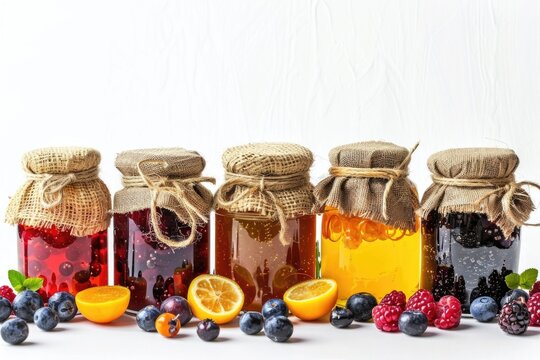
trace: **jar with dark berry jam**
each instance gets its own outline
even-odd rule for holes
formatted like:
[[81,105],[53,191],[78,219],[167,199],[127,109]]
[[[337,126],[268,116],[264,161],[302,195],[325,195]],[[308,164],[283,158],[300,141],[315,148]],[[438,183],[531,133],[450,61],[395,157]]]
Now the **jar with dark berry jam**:
[[27,181],[11,200],[7,212],[7,222],[18,225],[18,262],[20,271],[30,277],[39,277],[43,279],[43,287],[38,291],[45,300],[58,291],[68,291],[74,294],[89,287],[108,285],[107,256],[107,228],[109,223],[110,195],[105,184],[98,178],[98,166],[100,162],[100,154],[95,150],[87,148],[45,148],[32,151],[23,156],[23,166],[27,174]]
[[116,166],[122,174],[124,188],[114,195],[114,220],[115,284],[128,287],[132,293],[128,309],[135,312],[147,305],[159,306],[167,298],[174,295],[187,296],[187,290],[192,279],[201,274],[209,272],[209,215],[212,204],[212,193],[200,183],[207,181],[214,182],[212,178],[202,177],[201,173],[205,166],[205,161],[198,153],[179,148],[147,149],[126,151],[119,154],[116,160]]
[[476,298],[482,296],[489,296],[499,303],[504,294],[509,290],[505,281],[505,276],[512,272],[519,272],[520,228],[524,224],[533,208],[530,197],[514,179],[514,172],[519,162],[517,155],[510,149],[469,148],[447,150],[432,155],[427,162],[432,175],[433,182],[424,195],[421,206],[422,222],[422,235],[431,255],[430,260],[434,271],[430,274],[431,286],[434,297],[438,299],[446,295],[452,295],[458,298],[462,304],[464,311],[468,312],[470,303]]
[[316,268],[316,216],[313,212],[314,202],[311,185],[309,181],[309,169],[313,161],[312,153],[302,146],[291,144],[271,144],[265,143],[240,146],[227,149],[221,158],[226,171],[226,181],[218,190],[215,196],[216,212],[216,237],[215,268],[217,274],[235,280],[245,293],[244,310],[260,310],[264,302],[271,298],[281,298],[288,288],[302,281],[315,278]]

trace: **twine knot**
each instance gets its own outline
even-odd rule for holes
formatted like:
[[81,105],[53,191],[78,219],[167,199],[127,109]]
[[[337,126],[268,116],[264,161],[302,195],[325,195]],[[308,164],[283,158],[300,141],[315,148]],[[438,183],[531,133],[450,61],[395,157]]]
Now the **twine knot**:
[[[142,165],[150,163],[159,164],[166,168],[170,165],[164,160],[143,160],[137,163],[137,170],[139,175],[133,176],[123,176],[122,180],[124,187],[146,187],[150,189],[152,194],[150,209],[151,223],[157,239],[172,249],[183,248],[192,244],[195,239],[197,231],[197,225],[208,222],[208,215],[202,210],[200,196],[195,189],[193,185],[205,182],[209,182],[215,185],[215,179],[211,177],[206,177],[198,176],[187,178],[176,178],[145,173]],[[158,197],[163,194],[167,194],[173,197],[188,216],[189,225],[191,229],[189,237],[181,241],[173,240],[161,231],[158,210]],[[171,209],[180,219],[181,217],[177,210]]]

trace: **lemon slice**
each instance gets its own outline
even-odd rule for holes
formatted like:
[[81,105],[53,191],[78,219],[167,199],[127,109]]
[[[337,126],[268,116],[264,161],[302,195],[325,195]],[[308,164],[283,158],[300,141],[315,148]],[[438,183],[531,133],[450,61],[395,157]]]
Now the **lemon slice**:
[[193,279],[188,290],[188,301],[195,316],[200,319],[212,319],[218,324],[224,324],[233,320],[242,309],[244,302],[244,295],[239,285],[234,281],[224,277],[216,275],[201,275]]
[[109,323],[121,317],[126,310],[128,306],[130,298],[130,290],[121,286],[99,286],[95,287],[89,288],[78,293],[75,298],[77,307],[83,316],[92,322],[101,323]]
[[335,305],[337,298],[337,283],[331,279],[316,279],[302,282],[288,289],[285,293],[283,298],[292,313],[299,318],[306,321],[318,319],[330,312]]

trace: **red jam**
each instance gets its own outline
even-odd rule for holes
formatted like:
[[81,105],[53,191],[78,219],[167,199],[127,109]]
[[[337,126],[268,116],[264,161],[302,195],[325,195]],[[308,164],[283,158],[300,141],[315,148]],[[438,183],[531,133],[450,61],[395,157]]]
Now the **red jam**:
[[[187,291],[191,281],[196,276],[209,272],[209,224],[197,227],[197,236],[192,244],[184,248],[173,249],[157,240],[150,221],[150,209],[145,209],[124,214],[114,214],[115,284],[128,287],[131,291],[129,310],[137,311],[147,305],[153,305],[160,306],[161,302],[167,298],[174,295],[187,296]],[[173,240],[182,240],[189,237],[191,230],[189,226],[179,221],[174,213],[166,209],[158,209],[160,220],[160,228],[163,233]]]
[[107,249],[107,230],[92,235],[80,237],[72,236],[69,231],[63,231],[54,226],[50,228],[40,228],[18,225],[18,235],[19,269],[28,277],[41,277],[43,281],[43,287],[40,292],[48,297],[59,291],[68,291],[73,294],[90,287],[108,285]]

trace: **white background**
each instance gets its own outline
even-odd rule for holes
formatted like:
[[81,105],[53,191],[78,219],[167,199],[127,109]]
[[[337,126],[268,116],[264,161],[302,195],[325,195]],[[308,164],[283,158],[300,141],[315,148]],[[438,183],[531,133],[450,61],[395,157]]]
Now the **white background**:
[[[25,179],[19,163],[23,152],[37,147],[57,145],[87,145],[102,151],[101,175],[113,192],[120,188],[119,175],[113,164],[117,152],[130,148],[176,146],[197,150],[207,158],[206,174],[222,180],[221,153],[227,146],[256,141],[293,141],[309,147],[316,156],[311,175],[314,183],[324,177],[328,167],[327,153],[333,146],[363,140],[387,140],[410,148],[418,139],[421,144],[411,163],[411,177],[422,191],[430,184],[425,162],[430,153],[450,147],[485,146],[513,148],[521,158],[517,179],[540,181],[540,124],[540,1],[376,1],[133,1],[0,1],[0,209],[5,210],[9,197]],[[508,351],[533,347],[535,336],[516,339],[503,335],[493,323],[481,332],[475,322],[467,322],[461,332],[444,333],[437,331],[424,340],[381,334],[366,324],[361,329],[335,333],[325,325],[297,325],[298,342],[282,346],[239,335],[238,329],[225,329],[229,341],[214,345],[213,356],[223,357],[240,352],[257,356],[299,353],[307,357],[379,355],[384,358],[401,348],[401,356],[412,356],[414,349],[443,356],[445,351],[499,355],[493,344]],[[140,333],[131,326],[90,332],[96,326],[80,322],[58,336],[31,329],[31,346],[15,349],[0,344],[0,352],[63,351],[70,337],[83,344],[83,356],[97,356],[88,350],[105,338],[101,351],[116,352],[134,347],[148,355],[155,351],[169,357],[172,346],[155,336]],[[16,267],[15,229],[5,224],[0,225],[0,283],[6,283],[6,269]],[[521,267],[540,266],[540,228],[524,228]],[[185,341],[178,340],[178,356],[199,356],[207,350],[188,328]],[[540,196],[533,192],[536,205]]]

